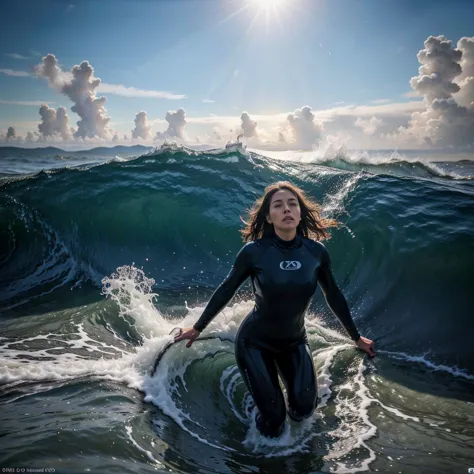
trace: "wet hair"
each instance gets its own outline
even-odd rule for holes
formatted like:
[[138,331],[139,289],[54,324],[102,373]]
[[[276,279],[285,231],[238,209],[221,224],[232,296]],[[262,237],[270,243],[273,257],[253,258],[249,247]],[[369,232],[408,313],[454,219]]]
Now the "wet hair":
[[241,232],[244,242],[252,241],[264,237],[272,236],[275,233],[273,224],[269,224],[266,219],[269,212],[272,197],[278,190],[287,190],[294,194],[298,201],[301,211],[301,220],[296,229],[297,233],[305,237],[312,238],[319,241],[330,238],[330,234],[326,229],[330,227],[337,227],[340,225],[335,219],[321,218],[321,206],[308,198],[302,189],[288,181],[280,181],[266,187],[263,196],[255,201],[251,208],[247,210],[250,218],[247,223],[241,216],[241,220],[246,226]]

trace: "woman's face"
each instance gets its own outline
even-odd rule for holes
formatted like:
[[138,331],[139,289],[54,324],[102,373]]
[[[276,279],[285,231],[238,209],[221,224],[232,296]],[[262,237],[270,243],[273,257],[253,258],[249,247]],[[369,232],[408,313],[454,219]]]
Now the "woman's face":
[[275,228],[283,232],[287,232],[297,228],[301,219],[301,210],[296,196],[290,190],[283,189],[274,193],[271,199],[269,213],[267,216],[267,222],[274,225]]

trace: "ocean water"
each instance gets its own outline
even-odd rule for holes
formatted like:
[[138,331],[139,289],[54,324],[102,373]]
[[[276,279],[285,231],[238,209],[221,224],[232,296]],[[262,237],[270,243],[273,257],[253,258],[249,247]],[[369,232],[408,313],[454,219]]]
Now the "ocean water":
[[[103,153],[60,153],[56,150],[0,149],[0,467],[7,469],[48,469],[63,473],[89,472],[272,473],[362,472],[401,473],[462,473],[474,466],[474,317],[472,298],[474,283],[474,161],[438,156],[436,161],[410,154],[358,153],[340,150],[333,153],[280,153],[269,156],[234,145],[219,150],[197,151],[168,144],[160,149],[121,157]],[[202,335],[216,337],[196,342],[187,350],[183,341],[170,346],[172,327],[193,325],[211,295],[228,272],[240,247],[240,218],[268,184],[287,179],[300,186],[323,206],[325,216],[334,217],[344,224],[325,243],[331,255],[335,277],[347,299],[359,332],[375,341],[377,356],[371,361],[355,348],[317,290],[305,320],[318,379],[320,404],[313,417],[300,424],[289,421],[281,438],[271,440],[261,437],[255,427],[255,410],[235,364],[232,343],[239,325],[253,305],[248,281]],[[161,358],[154,376],[152,370],[158,354]]]

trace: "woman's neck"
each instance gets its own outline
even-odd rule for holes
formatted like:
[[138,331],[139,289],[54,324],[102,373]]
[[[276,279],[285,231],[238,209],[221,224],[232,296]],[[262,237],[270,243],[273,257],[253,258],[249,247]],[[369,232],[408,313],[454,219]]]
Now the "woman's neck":
[[297,234],[295,230],[287,233],[285,232],[278,231],[274,229],[275,234],[281,239],[285,241],[293,241]]
[[295,233],[294,237],[290,240],[286,240],[279,237],[277,233],[275,232],[272,237],[274,245],[282,250],[286,251],[295,249],[300,247],[301,243],[301,239],[299,235]]

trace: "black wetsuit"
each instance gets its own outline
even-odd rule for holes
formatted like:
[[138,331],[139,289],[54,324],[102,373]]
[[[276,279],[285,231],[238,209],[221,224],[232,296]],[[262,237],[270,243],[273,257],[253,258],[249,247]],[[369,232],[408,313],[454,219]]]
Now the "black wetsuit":
[[319,282],[329,306],[354,341],[360,337],[355,326],[346,302],[332,275],[328,252],[323,244],[297,234],[293,240],[286,241],[274,235],[250,242],[242,247],[229,274],[213,294],[202,315],[193,327],[202,332],[213,318],[226,306],[245,279],[250,275],[255,299],[255,306],[243,321],[236,336],[235,349],[237,363],[243,378],[258,407],[257,425],[262,434],[269,436],[277,436],[281,433],[286,415],[285,402],[278,381],[278,372],[286,386],[289,404],[288,413],[292,419],[301,420],[311,415],[317,404],[317,386],[313,362],[306,335],[304,320],[305,313]]

